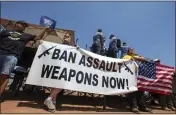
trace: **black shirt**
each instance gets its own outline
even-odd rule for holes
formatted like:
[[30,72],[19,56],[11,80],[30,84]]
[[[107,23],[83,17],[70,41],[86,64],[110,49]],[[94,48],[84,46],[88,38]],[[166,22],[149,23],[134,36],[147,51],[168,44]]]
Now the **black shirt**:
[[21,32],[20,32],[13,30],[4,30],[0,32],[0,55],[13,55],[17,57],[18,58],[20,58],[21,55],[25,46],[30,40],[34,40],[35,36],[33,35],[28,34]]

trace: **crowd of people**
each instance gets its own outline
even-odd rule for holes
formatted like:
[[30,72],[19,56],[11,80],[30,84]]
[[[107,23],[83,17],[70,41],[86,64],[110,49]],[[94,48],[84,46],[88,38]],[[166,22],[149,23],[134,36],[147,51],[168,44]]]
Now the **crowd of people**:
[[[98,30],[95,36],[94,34],[93,40],[92,49],[91,51],[97,54],[104,56],[113,57],[111,58],[129,59],[139,61],[145,61],[157,63],[160,63],[160,60],[158,59],[151,60],[151,59],[143,57],[138,54],[136,54],[134,49],[128,46],[126,46],[128,45],[124,42],[121,47],[121,40],[116,37],[115,35],[111,34],[109,38],[110,40],[109,47],[107,51],[105,47],[105,42],[106,40],[101,29],[98,29]],[[167,110],[168,109],[174,111],[175,111],[174,103],[172,99],[172,95],[169,95],[157,94],[145,91],[140,91],[139,89],[139,91],[131,93],[128,94],[128,101],[130,105],[131,111],[136,112],[140,111],[139,110],[147,112],[151,112],[152,111],[151,109],[147,107],[147,98],[150,94],[153,98],[152,103],[155,104],[157,98],[163,110]],[[175,73],[174,76],[175,78]]]
[[[28,42],[32,40],[39,40],[43,38],[44,37],[44,33],[48,31],[51,31],[49,27],[45,27],[41,32],[39,35],[34,36],[23,32],[28,25],[26,22],[22,21],[17,21],[15,25],[16,28],[13,30],[2,30],[0,33],[0,86],[0,97],[1,97],[7,85],[8,81],[8,77],[12,72],[14,69],[16,65],[18,60],[20,60],[21,55],[27,43]],[[109,40],[110,38],[109,48],[105,48],[106,39],[101,29],[99,29],[93,37],[93,43],[91,48],[90,48],[93,53],[104,56],[113,57],[111,58],[129,59],[141,61],[153,61],[156,63],[160,63],[160,60],[149,60],[137,54],[135,54],[135,50],[127,45],[127,43],[123,42],[121,47],[121,40],[119,39],[114,35],[110,35]],[[173,104],[171,95],[164,95],[147,92],[142,91],[138,91],[127,94],[128,101],[132,112],[139,112],[139,110],[147,112],[151,112],[152,110],[151,109],[147,107],[147,98],[149,94],[153,96],[154,98],[152,101],[153,104],[158,99],[159,102],[163,110],[169,109],[175,111],[174,105]],[[56,102],[57,96],[62,90],[63,89],[56,88],[52,88],[51,93],[46,99],[44,103],[47,107],[49,111],[54,112],[56,109]],[[69,41],[70,41],[69,38],[64,38],[63,43],[63,44],[67,45],[71,45]],[[13,89],[13,85],[11,85],[11,89]]]

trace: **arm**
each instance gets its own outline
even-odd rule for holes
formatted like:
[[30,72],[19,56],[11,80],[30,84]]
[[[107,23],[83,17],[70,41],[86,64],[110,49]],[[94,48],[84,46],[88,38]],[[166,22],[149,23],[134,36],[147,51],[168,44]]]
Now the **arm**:
[[145,58],[137,56],[132,57],[136,60],[143,61],[147,61]]
[[93,44],[96,40],[96,36],[94,34],[93,39]]
[[101,45],[101,49],[102,51],[105,47],[105,42],[106,40],[104,36],[101,36],[100,41]]
[[100,41],[103,46],[104,44],[106,40],[107,39],[103,36],[101,36],[101,41]]
[[[39,40],[43,38],[45,34],[46,30],[49,30],[49,27],[44,27],[46,28],[42,29],[41,33],[40,33],[33,39],[35,40]],[[47,32],[47,34],[48,34],[48,33]]]

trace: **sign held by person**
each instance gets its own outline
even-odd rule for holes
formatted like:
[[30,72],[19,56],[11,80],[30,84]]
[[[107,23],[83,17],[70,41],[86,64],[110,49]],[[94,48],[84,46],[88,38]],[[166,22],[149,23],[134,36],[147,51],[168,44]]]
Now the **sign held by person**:
[[53,43],[44,41],[39,47],[34,59],[33,63],[31,68],[27,79],[26,84],[36,85],[49,87],[60,88],[77,91],[92,93],[108,95],[121,94],[137,91],[137,82],[135,70],[135,64],[133,61],[124,59],[117,59],[101,56],[80,48],[78,50],[76,47]]
[[40,25],[45,26],[50,26],[50,29],[53,30],[54,30],[56,25],[56,21],[55,20],[50,18],[46,16],[41,16],[40,21]]

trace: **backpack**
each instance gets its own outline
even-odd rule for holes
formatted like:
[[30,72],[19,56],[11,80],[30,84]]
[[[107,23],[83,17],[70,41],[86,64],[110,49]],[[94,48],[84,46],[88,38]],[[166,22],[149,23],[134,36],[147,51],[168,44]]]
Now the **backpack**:
[[117,48],[121,48],[121,40],[119,39],[117,39]]

